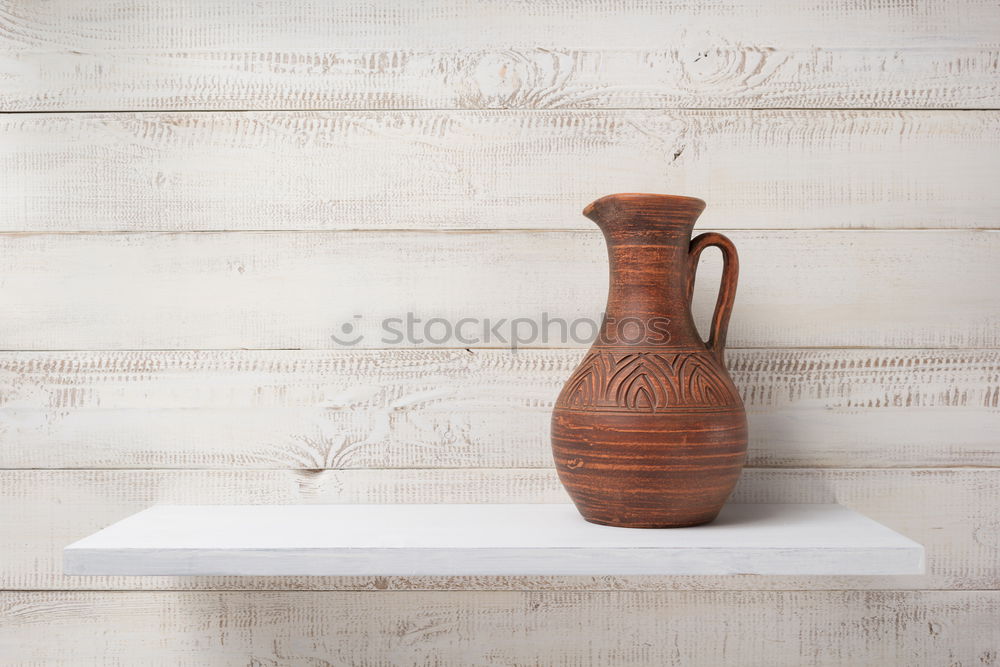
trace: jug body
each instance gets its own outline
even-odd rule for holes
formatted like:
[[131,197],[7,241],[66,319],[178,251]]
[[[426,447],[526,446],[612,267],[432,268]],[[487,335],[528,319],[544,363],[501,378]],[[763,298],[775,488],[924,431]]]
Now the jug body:
[[[661,195],[621,194],[600,198],[583,211],[601,227],[608,245],[610,272],[608,303],[597,339],[563,387],[551,418],[553,454],[560,479],[585,520],[600,524],[642,528],[682,527],[707,523],[715,518],[739,479],[746,453],[747,427],[744,406],[724,364],[725,336],[735,291],[738,268],[735,250],[727,238],[714,233],[691,238],[695,221],[706,205],[699,199]],[[704,247],[719,246],[724,258],[723,284],[716,306],[709,341],[702,341],[691,315],[691,298],[698,259]]]

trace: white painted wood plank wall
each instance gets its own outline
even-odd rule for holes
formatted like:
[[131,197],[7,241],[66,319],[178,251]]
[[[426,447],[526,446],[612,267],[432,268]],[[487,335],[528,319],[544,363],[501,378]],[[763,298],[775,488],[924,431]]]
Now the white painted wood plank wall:
[[550,108],[643,107],[995,108],[1000,101],[996,83],[1000,20],[992,0],[865,1],[731,0],[705,3],[589,0],[548,0],[484,6],[474,0],[439,0],[419,4],[389,0],[327,4],[296,0],[247,8],[239,0],[103,2],[8,0],[0,27],[6,37],[4,107],[9,110],[270,109]]
[[594,229],[579,213],[585,204],[609,192],[640,191],[696,194],[709,202],[699,226],[722,229],[891,228],[997,228],[1000,224],[1000,193],[994,184],[1000,167],[1000,116],[999,112],[769,110],[756,112],[663,110],[557,111],[232,112],[188,113],[17,114],[0,117],[0,207],[0,231],[86,231],[295,230]]
[[[109,663],[137,664],[137,656],[155,655],[161,664],[185,666],[294,664],[337,665],[372,664],[397,665],[661,665],[707,667],[747,663],[748,656],[767,656],[766,664],[791,666],[988,665],[996,659],[994,619],[1000,614],[1000,593],[993,591],[828,592],[784,591],[670,592],[488,592],[378,592],[156,592],[152,593],[50,592],[0,594],[0,609],[11,621],[0,628],[0,647],[37,664],[79,666],[81,655],[103,655]],[[24,638],[36,634],[40,619],[46,619],[44,649],[25,648]]]
[[[291,664],[304,663],[835,665],[993,664],[1000,654],[1000,539],[1000,372],[997,360],[1000,324],[1000,7],[995,0],[862,1],[730,0],[716,3],[586,0],[485,4],[467,0],[246,3],[184,0],[0,1],[0,113],[0,140],[0,591],[0,656],[9,664]],[[60,573],[61,546],[156,502],[552,502],[565,500],[548,460],[547,410],[582,350],[546,342],[513,355],[484,343],[443,349],[379,349],[377,321],[412,310],[427,317],[596,316],[603,305],[606,269],[602,240],[578,211],[596,196],[629,189],[701,195],[710,204],[698,228],[729,230],[744,260],[728,362],[750,410],[751,463],[735,495],[744,502],[842,502],[927,545],[929,570],[922,577],[67,578]],[[718,259],[709,257],[700,278],[696,309],[702,322],[714,298]],[[339,350],[329,334],[361,312],[364,343]]]
[[[282,351],[0,352],[0,447],[0,468],[288,468],[547,468],[552,465],[548,432],[551,408],[560,388],[585,351],[581,350],[474,350]],[[903,467],[1000,465],[1000,351],[990,350],[737,349],[727,353],[728,367],[743,396],[750,420],[749,465],[768,467]]]
[[[383,321],[412,314],[421,320],[474,318],[480,323],[442,341],[445,347],[510,347],[511,330],[499,341],[482,323],[528,318],[540,324],[544,314],[567,321],[592,320],[576,329],[581,337],[599,323],[607,293],[607,257],[602,234],[594,232],[220,232],[214,233],[0,234],[0,306],[10,317],[0,332],[0,347],[11,350],[260,348],[267,349],[344,349],[333,339],[344,322],[354,326],[355,348],[382,348],[401,343]],[[742,275],[728,343],[734,347],[997,347],[1000,340],[1000,231],[879,231],[730,231],[740,253]],[[695,315],[699,322],[708,322],[719,284],[719,262],[706,256],[696,284]],[[443,337],[443,325],[425,331],[421,324],[408,346],[427,347]],[[552,339],[521,343],[521,347],[580,347],[574,340],[558,341],[560,326],[552,326]],[[519,336],[530,336],[531,327],[525,324]]]

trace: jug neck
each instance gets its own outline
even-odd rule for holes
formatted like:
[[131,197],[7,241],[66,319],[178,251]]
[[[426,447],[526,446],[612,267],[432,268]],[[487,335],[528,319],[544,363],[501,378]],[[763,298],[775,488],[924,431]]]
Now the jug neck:
[[706,204],[699,199],[664,195],[618,194],[601,198],[584,209],[584,215],[597,223],[606,238],[610,268],[609,292],[605,318],[595,347],[661,348],[705,347],[692,320],[688,298],[689,250],[693,227]]

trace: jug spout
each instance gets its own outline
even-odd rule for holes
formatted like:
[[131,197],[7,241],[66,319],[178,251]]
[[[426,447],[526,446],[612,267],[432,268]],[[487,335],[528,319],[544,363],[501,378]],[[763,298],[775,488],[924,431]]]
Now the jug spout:
[[656,194],[630,193],[620,193],[601,197],[584,208],[583,215],[595,222],[602,230],[610,243],[625,242],[633,238],[641,241],[687,233],[688,237],[697,219],[707,205],[703,200],[692,197]]

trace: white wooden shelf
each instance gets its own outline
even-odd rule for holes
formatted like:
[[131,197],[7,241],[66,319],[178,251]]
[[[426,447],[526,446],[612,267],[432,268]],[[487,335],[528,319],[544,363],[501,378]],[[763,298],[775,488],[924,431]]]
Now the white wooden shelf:
[[924,547],[884,526],[843,506],[818,504],[731,504],[711,525],[673,530],[623,529],[586,523],[571,504],[343,505],[157,506],[139,513],[64,548],[67,575],[445,575],[706,575],[711,574],[882,575],[923,573]]

